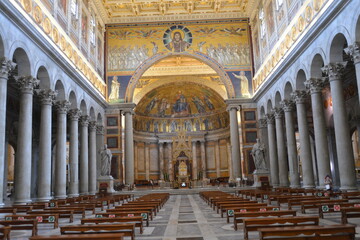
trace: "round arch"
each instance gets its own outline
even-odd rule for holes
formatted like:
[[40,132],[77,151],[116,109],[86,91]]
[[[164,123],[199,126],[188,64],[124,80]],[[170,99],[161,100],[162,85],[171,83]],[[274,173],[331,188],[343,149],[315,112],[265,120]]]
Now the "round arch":
[[97,118],[96,122],[97,120],[97,125],[101,126],[105,125],[103,123],[103,118],[101,113],[98,113]]
[[125,95],[125,102],[133,102],[134,92],[135,88],[139,80],[145,72],[147,70],[153,65],[162,60],[168,57],[175,56],[184,56],[194,58],[206,64],[212,68],[219,75],[220,79],[224,84],[226,89],[228,99],[229,98],[235,98],[235,92],[231,80],[223,67],[218,63],[214,60],[203,54],[199,52],[191,53],[186,52],[178,53],[173,53],[160,53],[148,59],[139,66],[135,71],[129,82]]
[[82,116],[84,116],[88,115],[88,112],[86,103],[84,99],[83,99],[80,104],[80,108]]
[[74,91],[71,91],[69,95],[69,100],[71,104],[70,108],[73,109],[77,109],[78,107],[76,95]]
[[57,95],[57,100],[66,100],[66,98],[64,86],[61,80],[57,80],[56,82],[55,89],[56,90],[58,94]]
[[40,80],[40,84],[39,85],[41,89],[50,89],[50,79],[48,71],[46,67],[42,66],[40,66],[37,71],[36,77]]
[[268,114],[271,114],[273,107],[271,99],[270,98],[267,102],[267,108],[266,111],[267,109],[266,113]]
[[296,79],[296,90],[305,90],[305,84],[304,84],[307,79],[307,77],[305,71],[302,69],[301,69],[297,72]]
[[90,121],[96,121],[95,111],[93,107],[91,105],[90,109],[90,113],[89,115],[90,117]]
[[312,63],[311,61],[310,72],[310,76],[313,78],[319,78],[323,76],[322,67],[324,67],[324,58],[320,54],[316,54],[313,58]]
[[0,58],[4,57],[5,55],[5,46],[4,42],[2,38],[1,31],[0,33]]
[[275,95],[275,107],[279,108],[280,106],[281,108],[280,103],[282,99],[282,98],[281,94],[278,90]]
[[291,98],[291,94],[293,91],[293,87],[290,81],[289,81],[285,84],[284,93],[284,99],[290,100]]
[[20,76],[27,76],[31,75],[31,65],[27,52],[22,48],[18,48],[14,51],[12,59],[17,65],[15,69],[17,70],[17,75]]

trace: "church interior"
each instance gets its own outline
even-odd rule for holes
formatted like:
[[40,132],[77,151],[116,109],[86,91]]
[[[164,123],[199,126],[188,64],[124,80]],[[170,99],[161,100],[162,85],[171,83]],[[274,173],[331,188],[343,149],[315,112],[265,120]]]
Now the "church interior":
[[2,0],[0,7],[0,239],[129,239],[152,240],[313,239],[360,239],[360,1],[356,0]]

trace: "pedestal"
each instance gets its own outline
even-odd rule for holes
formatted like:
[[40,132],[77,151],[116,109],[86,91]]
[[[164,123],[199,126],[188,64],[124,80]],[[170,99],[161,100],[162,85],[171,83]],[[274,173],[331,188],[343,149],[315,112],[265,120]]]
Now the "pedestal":
[[267,182],[268,184],[270,179],[269,176],[270,175],[268,170],[255,170],[253,173],[254,178],[254,182],[253,187],[262,187],[262,183],[263,183]]
[[97,180],[98,184],[98,188],[100,192],[102,189],[106,189],[107,191],[107,193],[114,193],[114,180],[112,176],[100,176]]

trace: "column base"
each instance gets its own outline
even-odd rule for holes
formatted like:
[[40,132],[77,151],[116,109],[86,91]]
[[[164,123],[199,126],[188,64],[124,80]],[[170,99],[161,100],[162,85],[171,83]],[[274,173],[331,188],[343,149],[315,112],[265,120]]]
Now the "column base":
[[79,194],[80,196],[85,195],[89,195],[89,193],[87,192],[83,192]]
[[96,191],[92,191],[88,193],[90,194],[88,195],[96,195]]
[[341,190],[344,191],[342,190],[351,191],[349,192],[354,191],[358,191],[358,188],[353,186],[344,186],[340,187],[340,191]]
[[5,204],[4,203],[0,203],[0,206],[4,206]]
[[37,198],[37,201],[46,201],[44,202],[49,201],[53,198],[50,196],[48,197],[43,197]]
[[22,199],[18,200],[14,200],[14,204],[25,205],[28,203],[31,203],[33,201],[30,199]]
[[314,189],[315,187],[315,185],[304,185],[303,188],[308,189]]
[[68,197],[78,197],[80,195],[78,194],[69,194]]
[[66,199],[67,197],[67,195],[62,195],[58,196],[54,196],[55,199]]
[[297,188],[301,188],[301,185],[290,185],[290,188],[295,188],[293,189]]

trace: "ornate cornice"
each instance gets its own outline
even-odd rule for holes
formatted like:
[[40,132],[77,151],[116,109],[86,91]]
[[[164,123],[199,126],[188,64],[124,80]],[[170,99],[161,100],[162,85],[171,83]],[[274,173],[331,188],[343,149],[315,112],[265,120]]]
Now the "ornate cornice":
[[322,68],[321,68],[324,74],[326,74],[328,77],[330,82],[332,81],[341,80],[342,77],[344,73],[347,62],[338,62],[336,63],[330,63]]
[[360,44],[359,42],[355,42],[354,44],[349,46],[348,48],[344,49],[344,50],[347,55],[351,56],[352,60],[353,60],[354,64],[356,64],[360,63]]

